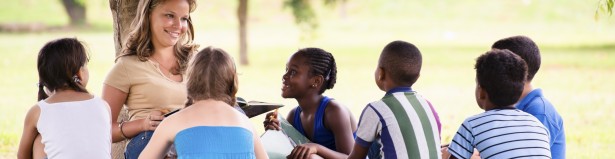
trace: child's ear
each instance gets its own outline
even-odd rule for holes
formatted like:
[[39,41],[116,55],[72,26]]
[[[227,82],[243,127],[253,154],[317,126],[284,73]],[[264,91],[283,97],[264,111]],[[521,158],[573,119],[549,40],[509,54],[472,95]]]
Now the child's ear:
[[376,75],[377,77],[375,78],[379,81],[382,81],[386,79],[386,73],[383,67],[378,67],[377,75]]
[[324,81],[324,77],[321,75],[316,75],[318,76],[314,76],[312,79],[311,84],[310,86],[314,88],[318,88],[317,87],[322,85]]
[[477,97],[482,100],[486,100],[488,97],[488,96],[485,89],[481,87],[479,86],[481,85],[477,85],[478,88],[477,89],[478,93],[477,91]]

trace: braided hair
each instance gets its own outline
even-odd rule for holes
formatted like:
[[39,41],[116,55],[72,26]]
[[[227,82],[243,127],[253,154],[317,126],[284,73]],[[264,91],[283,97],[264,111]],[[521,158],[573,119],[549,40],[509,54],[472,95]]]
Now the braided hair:
[[319,94],[323,94],[325,90],[333,88],[336,82],[337,67],[336,66],[335,60],[332,54],[322,49],[318,48],[305,48],[297,51],[296,54],[306,57],[308,62],[310,66],[310,72],[309,70],[311,76],[315,76],[319,75],[323,76],[324,80],[323,85],[320,87]]

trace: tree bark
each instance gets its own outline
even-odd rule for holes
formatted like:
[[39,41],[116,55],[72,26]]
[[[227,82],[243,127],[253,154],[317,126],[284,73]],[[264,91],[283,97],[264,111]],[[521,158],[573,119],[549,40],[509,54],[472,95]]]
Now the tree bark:
[[247,20],[248,4],[248,0],[239,0],[239,4],[237,12],[237,14],[239,22],[239,37],[240,43],[239,41],[240,46],[239,50],[240,54],[240,64],[243,65],[248,65],[249,63],[247,55],[247,46],[248,48],[247,41]]
[[70,20],[70,26],[82,26],[86,24],[86,9],[84,4],[80,3],[75,0],[62,0],[62,3],[65,9],[69,16]]
[[[117,58],[121,53],[123,46],[123,44],[126,40],[130,31],[130,25],[136,14],[137,7],[139,1],[135,0],[109,0],[110,8],[112,12],[113,20],[114,39],[115,47],[115,52],[114,54]],[[124,153],[125,147],[127,140],[121,142],[113,143],[112,148],[112,158],[117,159],[124,159]],[[126,107],[123,107],[121,111],[117,120],[118,122],[128,120],[128,115]]]

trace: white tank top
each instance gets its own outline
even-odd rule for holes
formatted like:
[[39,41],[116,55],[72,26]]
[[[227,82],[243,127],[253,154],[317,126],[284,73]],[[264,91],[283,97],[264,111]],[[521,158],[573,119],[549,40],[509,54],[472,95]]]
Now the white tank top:
[[74,159],[78,158],[99,159],[111,159],[111,127],[110,110],[109,106],[105,101],[98,97],[94,97],[91,99],[80,101],[53,103],[48,103],[42,100],[37,104],[40,108],[40,116],[37,125],[38,130],[42,138],[41,142],[45,145],[44,151],[49,159]]

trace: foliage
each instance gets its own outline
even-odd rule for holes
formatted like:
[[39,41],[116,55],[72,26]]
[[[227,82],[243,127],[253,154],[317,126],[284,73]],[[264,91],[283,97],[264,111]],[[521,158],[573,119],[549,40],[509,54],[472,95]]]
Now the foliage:
[[600,0],[599,3],[598,7],[595,12],[595,20],[598,20],[600,12],[607,12],[609,16],[612,15],[615,2],[615,0]]
[[[310,0],[285,0],[284,5],[286,7],[290,7],[292,10],[293,15],[295,19],[295,23],[298,25],[301,30],[311,34],[318,28],[318,20],[311,4]],[[324,4],[327,6],[331,6],[341,1],[341,2],[345,2],[347,0],[324,0]]]

